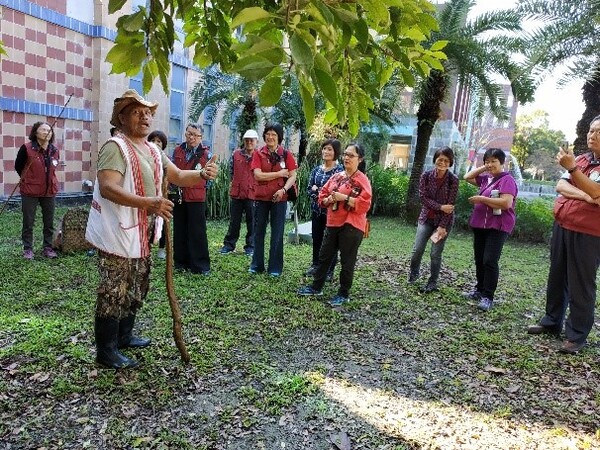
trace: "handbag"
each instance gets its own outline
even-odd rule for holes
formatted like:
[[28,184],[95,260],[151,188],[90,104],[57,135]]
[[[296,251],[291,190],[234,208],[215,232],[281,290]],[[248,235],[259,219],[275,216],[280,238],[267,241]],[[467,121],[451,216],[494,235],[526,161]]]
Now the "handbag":
[[289,188],[286,190],[288,201],[295,202],[298,198],[298,188],[297,183],[295,183]]

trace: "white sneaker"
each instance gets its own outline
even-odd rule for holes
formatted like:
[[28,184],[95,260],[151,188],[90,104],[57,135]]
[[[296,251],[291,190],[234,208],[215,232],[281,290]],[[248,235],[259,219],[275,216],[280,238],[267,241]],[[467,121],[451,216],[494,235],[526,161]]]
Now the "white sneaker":
[[157,253],[157,257],[160,259],[166,259],[166,249],[162,248],[159,248]]

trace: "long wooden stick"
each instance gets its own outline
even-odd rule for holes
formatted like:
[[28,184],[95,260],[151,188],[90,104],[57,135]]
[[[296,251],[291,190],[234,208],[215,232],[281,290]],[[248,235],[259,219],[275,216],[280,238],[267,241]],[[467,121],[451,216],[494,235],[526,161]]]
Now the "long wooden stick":
[[[166,249],[166,267],[165,276],[167,292],[173,321],[173,336],[177,347],[180,353],[182,360],[187,364],[191,361],[183,338],[182,329],[181,310],[175,292],[173,278],[173,247],[170,229],[170,221],[164,220],[164,226]],[[163,197],[168,199],[168,182],[165,176],[163,183]]]

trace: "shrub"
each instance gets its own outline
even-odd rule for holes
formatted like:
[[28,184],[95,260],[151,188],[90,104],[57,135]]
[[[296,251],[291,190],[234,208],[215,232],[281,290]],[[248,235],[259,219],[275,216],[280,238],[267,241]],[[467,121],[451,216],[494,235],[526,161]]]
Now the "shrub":
[[534,242],[549,242],[551,235],[554,218],[553,215],[553,201],[541,198],[529,201],[518,199],[515,209],[516,216],[517,218],[515,228],[513,232],[513,237],[521,241]]
[[391,168],[386,169],[377,164],[375,164],[366,171],[372,185],[373,195],[371,213],[377,216],[387,216],[402,217],[403,205],[405,204],[409,178],[405,175],[400,173],[396,170]]

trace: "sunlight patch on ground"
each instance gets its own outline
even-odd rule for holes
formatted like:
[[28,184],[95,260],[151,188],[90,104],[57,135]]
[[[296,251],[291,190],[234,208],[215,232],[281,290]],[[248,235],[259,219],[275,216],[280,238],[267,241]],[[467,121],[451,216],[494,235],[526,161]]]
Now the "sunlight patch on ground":
[[391,393],[352,384],[343,379],[323,378],[319,388],[330,399],[342,405],[352,414],[359,417],[382,432],[400,439],[414,443],[423,449],[500,450],[532,450],[537,449],[542,450],[600,449],[600,440],[588,435],[562,427],[551,429],[537,422],[524,422],[499,418],[460,407],[399,397]]

